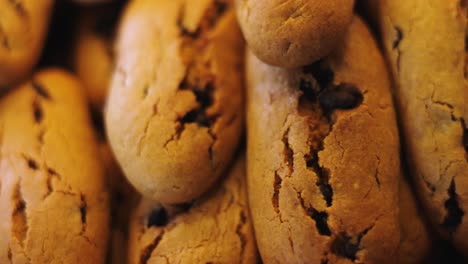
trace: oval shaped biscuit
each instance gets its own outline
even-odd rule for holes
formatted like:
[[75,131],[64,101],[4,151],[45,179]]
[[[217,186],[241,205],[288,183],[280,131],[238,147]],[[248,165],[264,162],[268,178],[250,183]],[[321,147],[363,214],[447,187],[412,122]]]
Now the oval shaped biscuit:
[[109,211],[108,194],[97,148],[97,140],[92,130],[87,107],[81,86],[75,78],[67,73],[56,69],[48,69],[35,74],[31,80],[23,84],[2,99],[0,106],[1,143],[0,174],[0,216],[2,224],[0,228],[0,263],[104,263],[108,236]]
[[160,202],[172,204],[190,201],[205,192],[225,169],[231,159],[239,141],[242,124],[242,87],[241,70],[242,38],[236,23],[233,9],[229,1],[210,0],[206,1],[157,1],[137,0],[130,3],[125,12],[121,25],[117,42],[116,69],[112,78],[106,116],[107,132],[111,146],[128,179],[142,195]]
[[146,199],[142,200],[131,221],[130,246],[130,264],[160,263],[256,263],[256,253],[255,242],[247,202],[244,159],[240,157],[221,184],[198,200],[192,205],[187,205],[163,207]]
[[48,24],[54,1],[52,0],[30,0],[16,1],[0,0],[0,88],[9,86],[27,77],[33,67],[36,63],[40,55],[45,37],[47,33]]
[[351,20],[353,12],[354,0],[347,0],[339,1],[333,0],[321,1],[299,0],[292,1],[276,0],[236,0],[236,9],[239,22],[249,47],[255,55],[263,61],[272,65],[290,68],[303,66],[314,62],[326,56],[342,39]]
[[270,66],[262,62],[250,52],[247,57],[247,115],[248,181],[250,206],[259,250],[264,263],[397,263],[399,241],[398,190],[399,174],[399,141],[387,70],[383,59],[369,31],[359,17],[354,17],[343,43],[324,60],[302,68],[286,69]]
[[432,224],[445,239],[450,240],[461,253],[468,257],[468,113],[467,109],[468,95],[468,37],[468,8],[466,1],[454,0],[439,0],[428,3],[420,0],[406,1],[397,0],[393,1],[380,0],[367,3],[370,10],[377,14],[384,47],[394,74],[396,85],[396,95],[405,143],[407,158],[420,199]]

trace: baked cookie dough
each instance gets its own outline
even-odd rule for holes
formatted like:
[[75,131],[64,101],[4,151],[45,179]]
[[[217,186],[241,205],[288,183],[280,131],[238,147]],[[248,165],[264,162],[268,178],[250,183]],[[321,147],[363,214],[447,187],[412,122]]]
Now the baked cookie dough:
[[183,203],[197,198],[209,188],[223,172],[231,160],[242,132],[243,111],[242,90],[242,61],[243,44],[241,34],[236,23],[233,7],[230,1],[211,0],[205,1],[190,1],[186,0],[164,1],[135,0],[129,3],[124,13],[118,34],[115,71],[112,79],[106,114],[106,127],[111,147],[127,178],[143,196],[167,204]]
[[142,200],[137,210],[132,217],[130,248],[130,264],[165,263],[235,263],[255,264],[257,259],[254,236],[247,203],[244,159],[240,158],[231,169],[227,176],[220,185],[216,187],[193,204],[186,204],[175,206],[162,206],[146,199]]
[[466,53],[468,28],[466,1],[452,0],[440,0],[428,2],[420,0],[379,0],[371,6],[378,14],[383,43],[392,67],[397,86],[396,97],[403,131],[407,156],[418,193],[427,214],[433,225],[443,237],[452,241],[459,251],[468,256],[468,160],[467,156],[468,146],[467,112],[468,92],[468,66]]
[[358,17],[354,17],[343,42],[326,59],[302,68],[287,69],[270,66],[262,62],[251,53],[247,54],[247,148],[249,200],[258,247],[264,263],[397,263],[399,242],[398,187],[400,177],[399,142],[394,110],[391,98],[389,76],[383,59],[374,40],[365,25]]
[[239,22],[249,47],[256,56],[268,64],[285,67],[300,67],[314,62],[328,55],[336,45],[340,43],[347,29],[353,15],[354,0],[327,0],[321,1],[299,0],[290,1],[278,0],[235,0],[236,9]]
[[0,0],[0,89],[10,86],[23,79],[27,78],[38,59],[42,49],[45,37],[47,33],[48,24],[54,1],[52,0]]
[[0,101],[0,132],[1,137],[0,178],[0,241],[0,263],[104,263],[107,248],[109,215],[108,197],[102,166],[99,160],[96,137],[92,130],[84,95],[78,81],[68,73],[57,69],[47,69],[34,74],[31,80],[19,86]]

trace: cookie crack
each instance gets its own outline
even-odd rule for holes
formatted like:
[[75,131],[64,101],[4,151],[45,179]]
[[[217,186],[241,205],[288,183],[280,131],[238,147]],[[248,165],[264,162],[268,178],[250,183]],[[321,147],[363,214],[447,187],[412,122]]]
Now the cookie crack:
[[155,250],[162,239],[164,234],[164,231],[162,231],[153,241],[152,243],[142,250],[140,257],[140,264],[146,264],[150,258],[154,250]]
[[324,142],[333,130],[335,115],[335,110],[347,110],[355,108],[361,105],[364,99],[362,91],[352,83],[344,83],[334,84],[334,72],[326,62],[319,61],[311,65],[303,67],[302,74],[299,78],[298,84],[302,93],[298,100],[298,111],[299,115],[307,119],[309,126],[309,137],[307,142],[310,147],[310,151],[304,157],[307,168],[313,171],[317,177],[316,184],[319,188],[328,208],[332,206],[333,198],[333,189],[330,183],[330,174],[329,170],[320,164],[319,153],[324,150]]
[[396,36],[392,44],[392,51],[393,49],[396,53],[396,61],[395,63],[398,74],[400,72],[401,58],[402,52],[400,46],[402,39],[403,41],[404,36],[403,32],[400,26],[396,25],[395,25],[392,23],[393,28],[396,34]]
[[325,211],[319,211],[314,208],[314,207],[306,205],[304,200],[302,197],[301,192],[297,192],[297,195],[302,207],[308,216],[314,220],[315,224],[319,234],[323,236],[331,236],[332,233],[328,224],[328,220],[329,214]]
[[245,235],[242,231],[243,227],[244,227],[247,221],[246,216],[243,210],[240,211],[239,222],[236,228],[236,235],[238,236],[240,243],[240,259],[242,260],[244,255],[245,247],[247,243],[247,239]]
[[80,235],[82,235],[86,233],[87,223],[87,212],[88,206],[84,194],[80,193],[80,202],[79,207],[81,224],[82,228],[81,227]]
[[357,260],[357,253],[362,249],[360,245],[362,238],[376,225],[374,224],[369,227],[358,233],[357,235],[353,236],[348,235],[345,231],[338,234],[331,244],[331,252],[336,255],[350,260],[354,262]]
[[377,164],[374,175],[375,180],[379,189],[380,189],[381,184],[379,176],[380,172],[379,169],[381,161],[380,157],[377,154],[376,156]]
[[449,198],[445,201],[444,205],[446,209],[447,213],[443,222],[442,225],[450,234],[453,234],[461,223],[465,213],[460,207],[458,199],[458,196],[456,192],[456,188],[454,178],[452,178],[450,185],[447,191]]
[[280,175],[279,177],[278,171],[275,171],[274,174],[273,190],[274,190],[272,197],[272,204],[275,212],[280,218],[281,223],[281,213],[279,209],[279,196],[282,185],[282,179]]
[[14,188],[12,199],[13,204],[14,202],[14,207],[11,218],[12,218],[12,232],[22,248],[24,247],[24,242],[27,237],[28,229],[28,225],[26,211],[26,202],[22,196],[21,185],[20,183],[17,183]]

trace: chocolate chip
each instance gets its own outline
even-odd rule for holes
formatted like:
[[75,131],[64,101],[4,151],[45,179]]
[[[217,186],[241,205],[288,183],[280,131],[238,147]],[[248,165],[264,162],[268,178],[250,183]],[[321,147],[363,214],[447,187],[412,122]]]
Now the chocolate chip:
[[332,251],[335,255],[344,257],[351,260],[356,260],[356,254],[359,249],[359,246],[355,243],[353,241],[352,237],[349,236],[345,233],[340,233],[332,243],[331,248]]
[[30,159],[27,159],[27,163],[29,168],[33,170],[37,170],[38,169],[38,165],[37,164],[34,160]]
[[315,101],[317,96],[315,90],[314,92],[313,87],[311,81],[310,81],[302,79],[300,81],[300,85],[299,87],[300,89],[303,93],[306,98],[311,101]]
[[205,108],[211,106],[213,102],[212,95],[212,93],[214,89],[212,85],[213,84],[207,84],[205,88],[205,90],[193,89],[194,95],[195,93],[196,100],[201,106],[201,107]]
[[336,109],[351,109],[356,107],[361,104],[363,100],[363,96],[361,92],[355,85],[348,83],[341,83],[341,84],[334,86],[329,87],[320,94],[319,98],[319,102],[321,106],[326,112],[330,112]]
[[165,208],[163,207],[155,207],[151,212],[148,218],[147,227],[149,228],[153,226],[161,227],[167,225],[169,219],[168,218],[168,214]]
[[330,67],[324,62],[323,61],[319,61],[315,63],[304,67],[303,69],[303,73],[308,74],[312,74],[321,88],[325,88],[333,82],[334,78],[334,73]]

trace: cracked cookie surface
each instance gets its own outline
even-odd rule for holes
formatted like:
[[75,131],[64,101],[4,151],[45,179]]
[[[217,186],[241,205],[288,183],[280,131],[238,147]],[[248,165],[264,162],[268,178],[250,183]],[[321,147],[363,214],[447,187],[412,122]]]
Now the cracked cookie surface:
[[0,227],[0,263],[104,263],[108,234],[108,222],[109,218],[108,195],[105,185],[103,171],[99,160],[96,137],[93,133],[84,96],[77,80],[67,73],[56,69],[48,69],[35,74],[31,81],[26,82],[3,98],[0,104],[0,204],[2,223]]
[[[342,44],[325,59],[307,67],[292,69],[277,68],[263,63],[250,52],[247,56],[247,146],[249,199],[258,247],[264,263],[396,263],[399,243],[398,194],[399,170],[399,144],[394,109],[392,104],[388,74],[381,54],[366,27],[358,17],[354,17]],[[368,60],[373,62],[372,68],[368,64]]]
[[138,0],[131,2],[124,13],[117,41],[116,68],[113,75],[107,107],[106,122],[110,144],[126,176],[142,195],[161,202],[170,204],[187,202],[199,196],[211,186],[227,166],[239,141],[243,119],[242,94],[242,37],[237,25],[231,2],[218,0],[176,1],[160,1]]
[[468,252],[468,221],[466,216],[468,211],[468,172],[467,149],[467,121],[468,116],[466,108],[468,100],[466,36],[468,31],[467,10],[466,1],[454,0],[446,0],[431,1],[431,5],[424,1],[415,0],[409,1],[381,1],[373,1],[371,8],[379,14],[379,20],[383,43],[392,67],[397,86],[396,96],[399,108],[399,114],[404,132],[407,157],[410,163],[410,168],[422,202],[433,225],[446,239],[450,239],[461,252]]
[[52,0],[0,0],[0,88],[4,88],[17,82],[24,78],[26,78],[30,71],[37,61],[39,57],[47,31],[49,18],[54,1]]
[[240,157],[220,184],[192,204],[187,204],[163,207],[156,203],[143,199],[133,215],[131,223],[130,258],[130,263],[135,264],[159,263],[256,263],[257,258],[253,231],[247,201],[245,171],[244,159]]
[[346,0],[338,1],[334,0],[320,1],[298,0],[289,1],[279,0],[235,0],[236,11],[239,22],[249,47],[255,55],[263,61],[272,65],[291,68],[303,66],[314,62],[326,56],[342,39],[352,18],[353,12],[354,0]]

